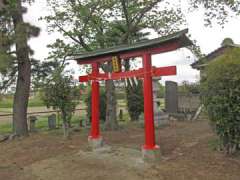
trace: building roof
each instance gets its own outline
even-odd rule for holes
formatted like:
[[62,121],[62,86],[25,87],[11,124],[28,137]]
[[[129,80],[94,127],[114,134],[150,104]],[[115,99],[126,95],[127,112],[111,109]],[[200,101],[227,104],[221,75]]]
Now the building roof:
[[196,69],[200,70],[199,69],[203,68],[211,61],[220,56],[224,54],[227,49],[236,48],[240,48],[240,45],[236,44],[228,44],[226,45],[221,47],[215,50],[202,58],[201,58],[197,61],[191,64],[192,68]]
[[141,41],[131,45],[122,45],[109,48],[105,49],[101,49],[94,51],[92,51],[77,55],[72,58],[76,60],[79,62],[93,58],[101,57],[106,56],[111,56],[122,53],[127,52],[135,51],[138,50],[142,50],[148,48],[160,46],[160,45],[168,43],[177,41],[181,41],[180,47],[185,47],[191,45],[192,43],[185,34],[188,32],[188,29],[184,29],[184,30],[165,36],[159,38],[143,41]]

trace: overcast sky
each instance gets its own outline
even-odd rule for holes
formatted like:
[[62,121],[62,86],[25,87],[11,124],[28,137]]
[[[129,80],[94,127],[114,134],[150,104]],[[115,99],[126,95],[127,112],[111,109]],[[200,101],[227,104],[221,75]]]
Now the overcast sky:
[[[224,28],[217,26],[213,28],[207,27],[204,26],[203,17],[203,11],[197,11],[199,12],[190,13],[186,14],[187,26],[192,37],[191,38],[195,39],[200,46],[203,53],[207,54],[219,47],[221,43],[224,38],[228,37],[232,38],[235,43],[240,44],[240,37],[239,33],[240,27],[240,18],[233,18],[226,24]],[[162,83],[166,80],[171,80],[179,82],[179,83],[183,81],[195,82],[199,80],[199,72],[191,68],[190,65],[192,63],[196,60],[187,49],[181,49],[176,51],[153,56],[153,65],[158,67],[163,66],[173,65],[177,65],[177,76],[172,76],[164,77]],[[51,43],[57,38],[62,36],[56,33],[50,35],[47,31],[47,27],[44,21],[38,21],[38,17],[46,15],[49,13],[45,0],[39,0],[34,2],[28,9],[28,13],[24,16],[25,20],[34,24],[41,28],[41,33],[39,37],[30,40],[30,44],[35,53],[34,57],[38,59],[42,60],[48,56],[48,50],[46,46]],[[75,63],[72,63],[70,68],[74,68],[76,76],[80,75],[79,69],[75,67],[77,67]],[[191,59],[186,57],[191,56]],[[154,35],[151,36],[154,38]]]

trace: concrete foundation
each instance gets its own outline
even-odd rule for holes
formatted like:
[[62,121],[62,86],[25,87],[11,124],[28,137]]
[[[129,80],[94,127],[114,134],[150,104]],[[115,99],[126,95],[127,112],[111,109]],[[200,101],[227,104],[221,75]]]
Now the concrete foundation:
[[97,149],[102,147],[103,145],[103,138],[102,137],[96,138],[96,139],[91,137],[90,135],[88,138],[88,142],[89,146],[93,149]]
[[154,149],[147,149],[143,147],[142,150],[142,157],[144,161],[149,162],[155,162],[160,160],[161,156],[160,147],[156,145]]

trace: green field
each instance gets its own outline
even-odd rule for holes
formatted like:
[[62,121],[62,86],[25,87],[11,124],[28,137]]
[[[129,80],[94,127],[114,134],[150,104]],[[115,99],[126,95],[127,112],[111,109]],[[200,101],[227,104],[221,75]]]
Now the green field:
[[[38,120],[36,122],[36,129],[40,130],[40,131],[44,130],[48,130],[48,116],[37,116]],[[12,125],[11,123],[8,123],[4,124],[0,124],[0,134],[4,134],[11,133],[12,131]],[[86,116],[81,115],[83,116],[78,117],[80,116],[73,116],[71,123],[74,126],[79,126],[80,119],[84,121],[85,119],[86,121]],[[61,126],[62,122],[60,118],[59,121],[57,120],[56,124],[58,128],[58,125]],[[60,126],[59,128],[61,128]]]
[[[0,108],[12,108],[13,106],[13,98],[11,97],[7,97],[9,98],[4,98],[0,99]],[[38,97],[34,97],[36,98],[30,98],[29,101],[28,107],[37,107],[44,106],[44,104],[42,100]]]
[[12,126],[9,122],[8,124],[1,124],[0,127],[0,134],[4,134],[11,133]]

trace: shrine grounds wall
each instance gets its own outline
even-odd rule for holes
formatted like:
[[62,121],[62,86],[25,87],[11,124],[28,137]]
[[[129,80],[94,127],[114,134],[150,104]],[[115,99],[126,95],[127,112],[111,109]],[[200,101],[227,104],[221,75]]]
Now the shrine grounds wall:
[[196,112],[199,107],[201,103],[200,99],[200,95],[198,94],[186,93],[182,93],[178,92],[178,111],[181,112],[188,112],[186,113]]
[[166,81],[165,92],[165,108],[166,112],[171,114],[178,113],[193,113],[197,111],[201,104],[200,98],[200,94],[196,94],[189,92],[183,92],[179,91],[179,89],[177,83],[172,81]]

